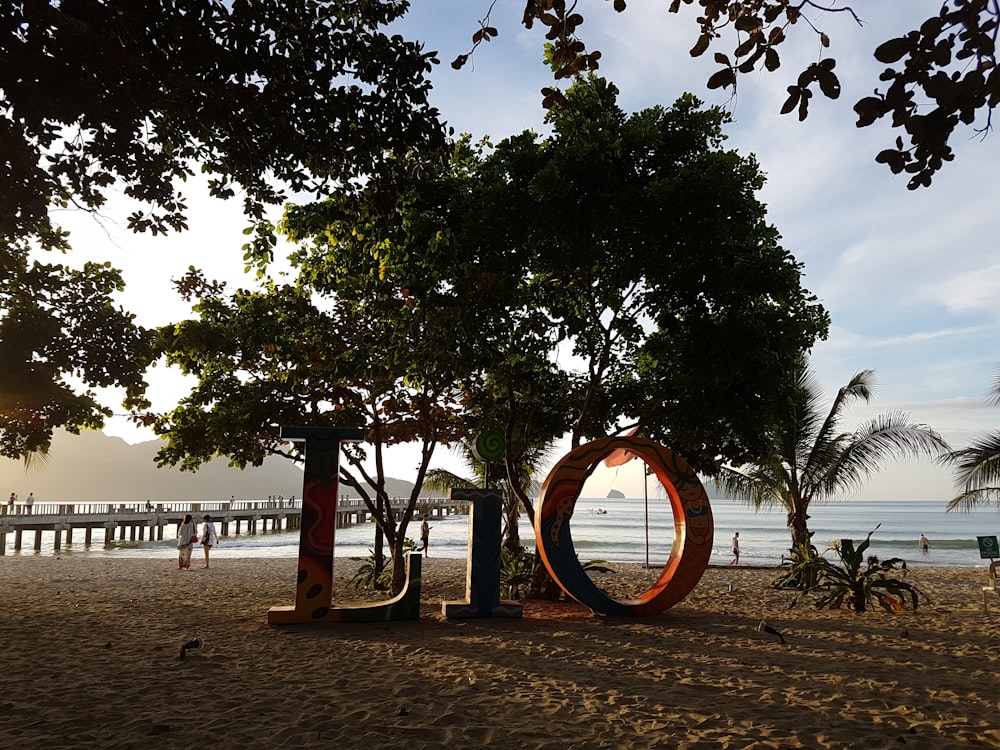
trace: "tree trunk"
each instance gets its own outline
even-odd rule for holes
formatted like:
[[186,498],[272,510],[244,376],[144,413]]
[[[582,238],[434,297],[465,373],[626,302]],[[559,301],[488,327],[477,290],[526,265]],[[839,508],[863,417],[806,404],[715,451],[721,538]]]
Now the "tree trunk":
[[393,545],[392,552],[392,585],[391,590],[393,597],[401,593],[406,583],[406,558],[403,552],[404,540],[403,535],[399,535],[397,539],[397,543]]
[[519,516],[519,502],[517,497],[512,493],[507,492],[504,497],[504,511],[506,527],[503,545],[511,553],[518,553],[522,548],[521,544],[518,524]]
[[793,549],[804,547],[808,549],[811,544],[811,538],[812,534],[808,531],[807,521],[809,517],[806,513],[798,511],[793,511],[788,514],[787,523],[791,533]]
[[[384,534],[380,525],[376,524],[375,530],[373,571],[374,573],[373,588],[376,590],[383,590],[387,587],[381,581],[381,577],[384,570]],[[382,504],[381,499],[377,500],[380,508]]]

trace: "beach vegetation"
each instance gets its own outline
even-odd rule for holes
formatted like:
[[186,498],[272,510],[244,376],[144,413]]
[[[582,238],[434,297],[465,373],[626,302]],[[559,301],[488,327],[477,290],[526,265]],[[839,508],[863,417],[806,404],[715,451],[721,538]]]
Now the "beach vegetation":
[[[875,162],[888,166],[893,174],[905,173],[909,190],[929,185],[936,172],[955,157],[948,141],[965,127],[977,136],[991,130],[991,116],[998,100],[995,94],[995,45],[1000,6],[985,0],[942,0],[926,19],[917,11],[911,29],[883,30],[872,55],[883,67],[869,94],[852,105],[860,128],[882,122],[899,131],[891,146],[878,152]],[[735,97],[741,76],[777,72],[782,66],[781,49],[810,33],[820,53],[794,74],[779,112],[805,120],[815,94],[835,101],[842,93],[829,31],[837,19],[859,27],[868,25],[852,6],[793,0],[739,0],[724,3],[707,0],[674,0],[656,10],[680,15],[682,6],[696,4],[689,52],[692,57],[706,56],[713,49],[715,66],[705,82],[710,89],[730,89]],[[580,31],[585,22],[578,3],[529,0],[519,18],[526,29],[543,29],[555,82],[541,91],[543,107],[558,108],[568,102],[559,82],[599,68],[602,52],[587,47]],[[451,62],[456,70],[469,63],[479,45],[498,36],[505,26],[493,13],[496,4],[483,2],[487,12],[472,36],[472,46]],[[614,0],[616,12],[626,11],[626,0]],[[628,10],[631,14],[655,12],[644,8]]]
[[858,401],[869,402],[875,390],[875,373],[871,370],[858,371],[837,393],[832,402],[827,402],[817,379],[804,354],[789,369],[787,377],[791,387],[783,391],[788,397],[783,414],[767,431],[767,448],[756,461],[737,467],[725,466],[714,479],[726,493],[756,508],[779,506],[785,510],[791,535],[793,555],[810,549],[809,510],[812,504],[842,497],[858,489],[890,461],[906,458],[935,458],[950,449],[940,435],[928,426],[912,422],[907,413],[896,411],[884,413],[864,422],[854,430],[845,430],[843,425],[846,409]]
[[799,590],[789,605],[793,607],[804,598],[810,598],[816,609],[840,609],[845,607],[859,614],[877,606],[888,612],[917,609],[921,598],[927,601],[927,597],[905,579],[907,571],[905,561],[900,558],[881,560],[873,556],[865,556],[877,527],[857,546],[852,539],[837,540],[832,549],[839,559],[835,562],[814,552],[798,554],[782,564],[782,574],[771,584],[774,588]]
[[[392,586],[392,568],[390,559],[370,548],[368,558],[351,557],[351,561],[360,563],[349,581],[349,585],[356,589],[375,591],[389,591]],[[417,545],[412,539],[406,538],[403,545],[403,554],[405,555],[416,551]]]
[[500,596],[505,599],[520,600],[531,584],[535,557],[534,552],[523,547],[517,550],[512,550],[504,545],[501,549],[500,572]]
[[[941,462],[952,466],[955,483],[960,492],[948,502],[947,511],[968,511],[982,504],[996,503],[1000,505],[1000,432],[994,431],[975,438],[970,445],[941,456]],[[995,377],[989,393],[989,402],[994,405],[1000,405],[1000,372]]]
[[815,547],[811,544],[792,548],[787,556],[783,556],[780,566],[782,573],[772,584],[773,587],[778,588],[807,590],[817,585],[818,581],[818,576],[815,569],[806,563],[819,556]]

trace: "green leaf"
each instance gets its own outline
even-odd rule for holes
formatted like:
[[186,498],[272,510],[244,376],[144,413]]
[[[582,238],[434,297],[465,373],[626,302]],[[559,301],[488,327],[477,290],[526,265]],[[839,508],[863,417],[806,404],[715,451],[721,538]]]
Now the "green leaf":
[[713,89],[730,86],[735,86],[735,76],[734,71],[730,68],[724,68],[715,72],[707,81],[707,88]]
[[915,40],[910,36],[891,39],[882,43],[875,49],[874,54],[875,59],[882,63],[889,64],[894,63],[900,60],[915,49],[914,45]]

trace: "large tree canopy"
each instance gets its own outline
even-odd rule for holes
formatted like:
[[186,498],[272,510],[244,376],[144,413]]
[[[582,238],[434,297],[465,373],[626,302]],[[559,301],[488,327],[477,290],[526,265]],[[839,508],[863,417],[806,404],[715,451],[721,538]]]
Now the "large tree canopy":
[[48,211],[54,205],[100,206],[111,183],[122,182],[126,194],[149,207],[130,216],[132,228],[157,232],[185,227],[183,181],[198,169],[209,175],[211,194],[225,198],[241,195],[249,218],[260,219],[266,206],[282,202],[281,185],[297,191],[315,189],[328,180],[346,180],[374,171],[387,150],[443,141],[442,129],[426,100],[433,53],[425,54],[417,44],[384,34],[379,28],[405,12],[407,2],[293,0],[280,3],[256,0],[133,3],[125,0],[24,0],[10,4],[0,20],[0,140],[3,144],[3,169],[0,173],[0,237],[36,237],[51,245],[58,242]]
[[[492,426],[538,434],[520,418],[545,419],[554,438],[570,432],[574,443],[621,429],[623,420],[642,421],[645,433],[668,441],[705,469],[723,459],[746,460],[760,444],[789,362],[826,332],[826,312],[801,285],[801,267],[783,247],[755,194],[764,180],[754,160],[721,148],[727,116],[718,109],[703,110],[695,98],[684,96],[672,108],[656,107],[629,115],[618,106],[616,88],[601,79],[580,79],[567,93],[567,106],[551,112],[552,136],[542,140],[528,131],[482,151],[460,145],[459,156],[446,169],[399,170],[393,179],[374,179],[362,190],[287,211],[284,229],[292,238],[313,243],[299,260],[312,282],[343,294],[345,279],[392,276],[414,307],[450,305],[461,312],[444,348],[467,359],[464,386],[491,388],[489,403],[505,402],[509,413]],[[555,428],[540,405],[563,400],[537,393],[547,361],[555,364],[557,351],[565,355],[559,363],[570,377],[550,381],[572,389],[576,405],[569,419]],[[513,417],[525,404],[525,393],[531,393],[531,408]]]
[[148,338],[123,311],[114,309],[111,294],[123,285],[119,274],[95,264],[78,270],[34,262],[31,252],[69,248],[69,238],[53,217],[53,210],[74,207],[96,212],[114,189],[135,202],[127,223],[133,230],[157,233],[186,229],[185,181],[201,171],[213,197],[240,199],[256,231],[244,250],[248,265],[270,260],[275,236],[266,218],[267,207],[282,204],[288,192],[320,192],[378,172],[387,154],[417,146],[429,152],[445,144],[444,128],[427,102],[427,73],[435,59],[417,44],[385,33],[383,27],[406,12],[406,0],[187,0],[183,2],[112,0],[12,0],[0,14],[0,349],[4,362],[0,441],[8,456],[45,448],[51,427],[100,427],[108,411],[81,387],[116,386],[126,390],[130,406],[141,406],[142,373],[148,363]]
[[546,312],[548,333],[539,339],[562,343],[579,394],[572,423],[566,426],[574,444],[621,429],[623,419],[641,422],[644,434],[665,440],[694,464],[710,470],[721,458],[754,455],[788,362],[826,333],[827,313],[801,285],[801,269],[766,219],[766,207],[755,197],[764,179],[754,159],[723,148],[726,114],[717,108],[703,109],[694,97],[683,96],[671,107],[654,107],[629,115],[617,105],[617,89],[600,78],[578,80],[567,92],[567,105],[551,112],[552,137],[542,140],[523,134],[503,142],[484,162],[468,192],[466,216],[478,217],[462,227],[463,247],[500,276],[521,273],[519,304]]
[[[873,93],[854,104],[858,127],[868,126],[884,118],[903,131],[892,147],[882,150],[875,159],[897,173],[906,172],[910,189],[930,185],[933,175],[954,157],[948,142],[959,128],[972,126],[979,134],[990,130],[992,112],[1000,100],[1000,77],[996,62],[996,42],[1000,19],[1000,6],[993,0],[942,0],[938,11],[926,19],[916,17],[911,29],[901,30],[874,49],[874,57],[886,66],[873,85]],[[848,16],[862,24],[864,3],[847,6],[809,0],[672,0],[662,6],[671,13],[679,13],[683,6],[699,6],[689,55],[697,57],[722,47],[713,57],[719,68],[708,78],[708,88],[730,87],[735,91],[739,75],[775,71],[782,66],[779,49],[797,27],[800,34],[813,34],[821,52],[816,59],[798,73],[781,111],[806,119],[810,101],[816,91],[831,99],[839,98],[842,87],[835,71],[836,59],[825,54],[832,42],[820,19],[825,14]],[[526,28],[541,27],[552,46],[551,58],[557,81],[600,67],[601,51],[588,50],[578,30],[584,22],[579,3],[562,0],[527,0],[521,21]],[[473,36],[473,49],[499,33],[488,13]],[[557,106],[565,101],[561,91],[553,87],[542,90],[544,106]],[[463,67],[472,51],[453,60],[452,67]],[[626,11],[626,0],[613,0],[616,12]]]
[[[280,230],[297,243],[298,286],[225,296],[195,274],[184,287],[201,297],[195,319],[160,330],[167,358],[200,381],[179,408],[156,423],[169,442],[160,459],[192,468],[217,452],[242,465],[276,449],[280,423],[364,426],[377,463],[383,446],[402,441],[423,441],[416,494],[436,442],[472,437],[485,426],[503,430],[517,460],[508,462],[509,485],[531,511],[517,465],[568,431],[576,442],[620,429],[622,420],[641,420],[644,432],[672,443],[704,468],[744,457],[762,443],[766,427],[776,419],[785,371],[827,328],[826,312],[801,285],[800,266],[782,246],[755,194],[763,180],[755,160],[721,149],[726,114],[685,95],[674,105],[627,114],[617,105],[617,89],[599,78],[580,79],[567,93],[568,105],[550,115],[554,134],[542,140],[528,131],[489,148],[460,140],[451,159],[443,162],[418,151],[393,156],[386,170],[314,204],[288,207]],[[400,586],[406,513],[398,526],[373,503],[373,512],[393,546]],[[347,464],[362,473],[362,462],[346,447]]]
[[133,316],[115,306],[110,295],[123,287],[120,275],[106,264],[89,263],[79,270],[56,264],[28,263],[23,257],[5,258],[0,270],[0,455],[16,458],[47,451],[54,427],[62,426],[71,432],[100,427],[112,411],[100,404],[92,387],[121,387],[128,407],[144,407],[145,383],[141,374],[152,360],[151,336],[134,325]]

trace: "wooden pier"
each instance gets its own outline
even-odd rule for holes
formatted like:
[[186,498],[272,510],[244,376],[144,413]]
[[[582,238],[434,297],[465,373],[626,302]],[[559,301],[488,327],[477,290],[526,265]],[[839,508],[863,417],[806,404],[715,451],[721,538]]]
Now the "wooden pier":
[[[34,532],[32,550],[42,550],[42,532],[53,532],[53,549],[74,544],[74,532],[83,532],[83,545],[90,546],[97,540],[105,546],[120,542],[163,541],[167,526],[174,527],[166,538],[173,538],[185,514],[191,514],[199,525],[204,515],[211,515],[221,537],[244,533],[251,534],[295,530],[301,527],[301,505],[299,501],[263,500],[259,501],[158,503],[148,508],[146,502],[120,503],[36,503],[30,508],[21,504],[0,507],[0,556],[6,554],[9,534],[13,535],[13,551],[21,551],[25,532]],[[341,528],[369,521],[370,511],[361,499],[342,497],[337,505],[337,527]],[[420,498],[414,513],[414,519],[424,516],[439,517],[468,512],[463,504],[440,498]],[[390,501],[399,518],[405,510],[408,499],[395,498]]]

